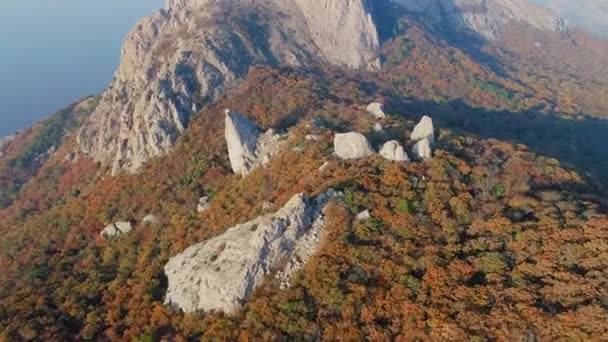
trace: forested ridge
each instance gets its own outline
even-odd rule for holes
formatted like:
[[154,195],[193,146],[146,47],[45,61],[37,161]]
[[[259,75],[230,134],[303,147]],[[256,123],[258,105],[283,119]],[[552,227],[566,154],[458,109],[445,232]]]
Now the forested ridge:
[[[0,340],[137,340],[373,340],[600,340],[608,338],[608,273],[608,217],[601,206],[608,168],[601,140],[606,128],[605,121],[582,116],[591,105],[565,101],[569,87],[552,88],[553,82],[517,81],[517,74],[507,75],[477,61],[469,53],[438,39],[411,22],[404,22],[395,38],[384,45],[384,70],[377,74],[330,68],[319,70],[255,67],[238,87],[200,111],[171,154],[152,160],[137,174],[111,176],[92,160],[74,155],[74,129],[89,110],[62,112],[10,142],[0,164],[0,235]],[[282,290],[271,276],[237,314],[207,313],[185,314],[163,304],[167,283],[162,270],[168,259],[192,244],[214,236],[235,225],[279,208],[293,195],[302,191],[314,195],[331,188],[344,192],[344,200],[333,202],[321,250],[311,259],[289,288]],[[429,162],[395,164],[376,156],[354,162],[334,159],[330,134],[313,124],[313,120],[340,132],[354,130],[366,134],[374,145],[391,137],[409,146],[407,136],[422,113],[435,117],[439,128],[435,156]],[[223,133],[223,109],[237,109],[263,127],[289,133],[289,146],[266,165],[243,178],[231,173]],[[373,130],[374,119],[364,112],[367,104],[375,100],[384,102],[390,117],[382,120],[386,137]],[[135,221],[134,232],[111,240],[98,236],[105,225],[118,220]],[[201,215],[196,212],[197,199],[204,194],[212,196],[212,206]],[[141,222],[148,213],[161,218],[159,223]],[[362,210],[370,210],[371,220],[354,219]],[[322,136],[318,142],[304,139],[310,133]],[[598,113],[606,108],[599,100],[593,107]],[[317,170],[328,159],[329,163],[323,174]],[[16,178],[20,183],[3,186]]]

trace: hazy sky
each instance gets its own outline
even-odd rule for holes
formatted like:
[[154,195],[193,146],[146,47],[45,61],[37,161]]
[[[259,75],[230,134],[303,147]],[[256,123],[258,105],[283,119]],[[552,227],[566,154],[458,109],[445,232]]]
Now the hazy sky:
[[600,36],[608,37],[608,0],[532,0],[550,8],[560,16],[566,18],[572,23],[584,27],[590,31]]
[[[118,62],[121,44],[125,35],[140,17],[151,13],[163,5],[163,0],[0,0],[0,136],[14,132],[86,95],[99,93],[108,85]],[[583,25],[601,35],[608,36],[608,0],[532,0],[538,3],[545,4],[574,23]]]
[[34,121],[86,95],[98,93],[109,84],[118,61],[123,37],[140,17],[151,13],[163,6],[164,0],[0,0],[0,136],[28,126]]

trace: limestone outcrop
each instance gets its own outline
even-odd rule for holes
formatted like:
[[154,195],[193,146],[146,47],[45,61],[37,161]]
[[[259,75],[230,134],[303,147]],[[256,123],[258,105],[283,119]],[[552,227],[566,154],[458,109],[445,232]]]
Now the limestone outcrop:
[[375,153],[368,140],[364,135],[354,132],[348,132],[350,133],[336,134],[334,140],[334,149],[337,156],[342,159],[356,159],[368,157],[375,154]]
[[431,144],[435,141],[434,127],[432,119],[428,116],[425,115],[421,120],[415,127],[411,135],[410,139],[417,142],[424,139],[428,139]]
[[233,172],[240,175],[245,176],[254,169],[268,162],[272,156],[279,152],[282,144],[283,137],[277,134],[271,129],[263,133],[257,125],[241,114],[227,110],[225,111],[225,138],[227,143],[229,156]]
[[208,196],[204,196],[200,198],[199,197],[199,201],[197,205],[197,212],[200,213],[207,211],[210,207],[211,206],[210,199]]
[[316,249],[319,243],[324,220],[323,211],[327,204],[327,196],[322,200],[308,198],[304,193],[293,197],[285,206],[275,213],[262,216],[249,222],[238,225],[218,236],[192,246],[169,260],[164,270],[168,280],[168,286],[165,302],[187,312],[216,310],[231,313],[239,309],[251,294],[262,282],[265,276],[270,274],[286,260],[288,264],[276,275],[286,287],[292,275],[300,269],[307,259]]
[[[122,50],[120,65],[109,88],[103,94],[99,104],[79,133],[77,139],[81,151],[95,160],[111,167],[113,174],[123,170],[135,171],[151,158],[168,153],[178,138],[187,128],[192,116],[200,110],[204,104],[217,98],[227,89],[235,86],[248,72],[250,66],[263,64],[272,65],[311,66],[325,62],[352,68],[375,70],[380,66],[377,55],[378,35],[366,0],[262,0],[258,1],[240,0],[213,1],[209,0],[169,0],[167,8],[140,21],[127,37]],[[255,15],[256,21],[245,20]]]
[[426,138],[419,141],[414,145],[412,149],[412,153],[415,159],[418,160],[426,160],[432,158],[433,153],[432,151],[430,139]]
[[495,40],[500,34],[506,25],[512,24],[525,25],[544,31],[566,33],[570,32],[570,25],[563,19],[558,17],[545,8],[526,0],[457,0],[392,0],[417,17],[422,18],[425,23],[436,28],[446,27],[452,30],[463,30],[473,32],[489,40]]
[[110,224],[104,228],[100,234],[100,235],[104,237],[109,238],[115,237],[122,234],[126,234],[132,231],[133,227],[131,223],[129,222],[118,222]]
[[378,119],[382,119],[386,117],[383,104],[377,102],[373,102],[368,105],[367,109],[366,109],[368,113],[372,115],[376,118]]
[[410,160],[402,145],[397,141],[393,140],[388,142],[384,144],[380,151],[380,155],[386,159],[391,161],[402,162],[409,162]]

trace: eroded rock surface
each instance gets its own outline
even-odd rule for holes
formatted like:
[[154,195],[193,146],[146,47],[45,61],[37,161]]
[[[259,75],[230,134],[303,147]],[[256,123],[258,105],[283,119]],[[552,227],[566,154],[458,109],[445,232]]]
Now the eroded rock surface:
[[435,141],[434,127],[432,119],[428,116],[425,115],[421,120],[415,127],[411,135],[411,140],[415,141],[419,141],[424,139],[428,139],[431,144]]
[[420,160],[426,160],[432,158],[432,151],[430,139],[426,138],[419,141],[413,146],[412,153],[415,159]]
[[241,114],[226,110],[225,123],[225,138],[227,143],[230,161],[234,173],[244,176],[259,166],[267,163],[281,148],[283,137],[277,134],[271,129],[262,134],[258,126]]
[[208,0],[170,0],[166,9],[140,21],[127,37],[123,47],[120,65],[109,88],[105,91],[98,106],[78,135],[78,144],[83,152],[102,164],[111,166],[113,174],[122,170],[135,171],[149,159],[169,152],[179,136],[185,131],[193,114],[198,112],[204,104],[216,98],[246,75],[250,66],[259,64],[301,66],[313,66],[322,61],[359,69],[377,69],[380,65],[377,57],[378,37],[366,0],[261,0],[257,1],[241,0],[212,1]]
[[493,40],[498,37],[506,25],[513,24],[520,25],[524,24],[543,31],[553,31],[563,33],[569,32],[571,26],[563,19],[558,17],[545,8],[526,0],[414,0],[391,0],[401,5],[405,10],[423,18],[425,23],[436,28],[447,27],[452,29],[469,30],[478,34],[486,39]]
[[269,275],[286,260],[288,265],[277,275],[283,284],[288,284],[290,278],[302,265],[309,256],[316,250],[323,225],[323,210],[327,204],[326,200],[309,199],[304,193],[293,197],[285,206],[275,213],[262,216],[249,222],[235,226],[221,235],[190,247],[180,254],[170,259],[164,269],[168,279],[168,286],[165,303],[179,308],[186,312],[217,310],[230,313],[239,309],[251,294],[261,283],[265,276]]
[[368,113],[372,114],[375,118],[380,119],[382,119],[386,117],[386,115],[384,111],[384,105],[380,103],[376,102],[373,102],[368,105],[367,109],[366,109]]
[[336,134],[334,140],[334,149],[337,156],[342,159],[356,159],[368,157],[375,153],[368,140],[364,135],[356,132],[348,132],[350,133]]
[[380,155],[386,159],[391,161],[402,162],[409,162],[410,160],[402,145],[397,141],[393,140],[388,142],[384,144],[380,151]]

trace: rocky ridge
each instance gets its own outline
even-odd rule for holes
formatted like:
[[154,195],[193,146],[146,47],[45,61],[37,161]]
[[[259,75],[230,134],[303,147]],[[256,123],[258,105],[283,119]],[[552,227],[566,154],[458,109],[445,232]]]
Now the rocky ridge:
[[411,0],[391,0],[409,12],[422,18],[424,22],[435,28],[443,28],[451,30],[459,29],[473,32],[486,39],[496,40],[506,25],[513,24],[525,24],[542,31],[557,32],[565,34],[570,31],[570,26],[564,19],[557,16],[547,9],[526,0],[436,0],[431,1]]
[[168,279],[168,286],[165,303],[175,306],[186,312],[217,310],[229,313],[238,310],[249,296],[262,282],[264,278],[278,268],[283,260],[288,260],[287,264],[277,275],[283,286],[287,286],[291,277],[301,268],[306,260],[316,249],[320,241],[321,231],[324,225],[323,211],[329,198],[325,196],[310,200],[305,194],[298,194],[276,213],[265,215],[246,223],[240,224],[218,236],[190,247],[178,255],[170,259],[164,269]]
[[204,0],[170,0],[166,9],[139,22],[124,42],[120,65],[109,88],[105,91],[97,108],[78,135],[80,149],[95,160],[111,167],[113,172],[138,170],[146,160],[169,152],[176,140],[187,128],[192,115],[200,110],[204,104],[216,98],[247,74],[249,66],[256,64],[311,66],[321,61],[353,68],[374,70],[380,68],[376,50],[379,46],[378,35],[365,0],[346,1],[330,0],[321,2],[309,0],[266,0],[253,2],[244,0],[214,1]]

